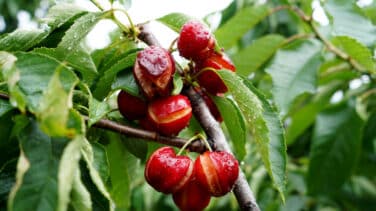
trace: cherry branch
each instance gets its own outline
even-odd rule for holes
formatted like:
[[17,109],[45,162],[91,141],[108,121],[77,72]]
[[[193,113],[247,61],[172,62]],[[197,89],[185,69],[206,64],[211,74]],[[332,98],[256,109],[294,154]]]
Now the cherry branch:
[[[160,143],[165,145],[174,146],[180,148],[189,140],[177,137],[170,137],[159,135],[158,133],[124,125],[118,123],[107,119],[102,119],[93,124],[93,127],[109,130],[115,132],[126,135],[132,137],[143,139],[144,141]],[[203,140],[195,139],[187,148],[188,150],[196,152],[204,152],[206,149],[206,147]],[[0,98],[8,100],[10,98],[8,94],[2,93],[0,91]],[[82,115],[86,123],[89,119],[89,117]]]
[[303,10],[302,11],[299,7],[287,5],[282,5],[276,7],[271,10],[270,9],[269,15],[278,12],[282,10],[288,10],[294,12],[303,22],[307,23],[309,27],[310,27],[317,38],[322,41],[327,49],[338,57],[345,61],[346,61],[355,69],[359,71],[363,69],[360,64],[349,55],[345,52],[338,48],[321,34],[321,33],[315,24],[314,20],[311,15],[306,15]]
[[[204,130],[213,149],[216,150],[226,151],[232,153],[229,145],[222,130],[220,125],[211,114],[205,102],[201,96],[191,87],[186,87],[188,88],[183,89],[183,93],[190,99],[192,106],[194,116],[195,116]],[[258,211],[260,210],[257,204],[256,200],[252,191],[242,170],[240,169],[238,178],[235,184],[233,191],[237,200],[241,210],[254,211]],[[146,43],[146,44],[151,45],[160,46],[159,42],[152,33],[149,28],[147,24],[143,24],[145,25],[140,26],[140,35],[138,38]]]

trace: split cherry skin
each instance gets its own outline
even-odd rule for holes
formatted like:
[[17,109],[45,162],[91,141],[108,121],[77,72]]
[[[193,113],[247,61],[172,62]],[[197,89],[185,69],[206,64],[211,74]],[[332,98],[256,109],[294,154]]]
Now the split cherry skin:
[[173,193],[178,191],[189,182],[190,179],[193,172],[193,163],[191,159],[187,156],[176,155],[174,149],[170,147],[162,147],[155,151],[150,157],[147,162],[145,166],[145,170],[144,175],[146,180],[154,189],[158,191],[166,194]]
[[144,95],[150,100],[160,97],[169,96],[173,87],[172,86],[172,77],[175,72],[175,63],[170,53],[166,49],[156,46],[151,46],[144,49],[137,54],[136,61],[133,69],[133,73],[136,80]]
[[163,98],[157,99],[149,103],[147,113],[147,119],[142,121],[148,123],[150,128],[164,135],[171,136],[176,135],[189,124],[190,119],[192,115],[192,110],[190,102],[186,96],[178,94],[180,95],[176,95]]
[[194,164],[195,175],[198,182],[200,184],[209,191],[211,195],[217,197],[222,196],[226,194],[231,191],[238,177],[239,173],[239,166],[238,162],[233,155],[227,152],[223,151],[216,151],[212,152],[206,151],[197,158]]

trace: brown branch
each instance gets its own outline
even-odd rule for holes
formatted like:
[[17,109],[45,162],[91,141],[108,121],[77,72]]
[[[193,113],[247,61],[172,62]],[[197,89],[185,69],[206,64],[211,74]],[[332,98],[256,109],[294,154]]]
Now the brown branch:
[[[211,114],[206,104],[203,99],[192,87],[188,87],[183,90],[184,94],[187,95],[191,102],[194,116],[195,116],[206,133],[211,143],[213,149],[226,151],[232,153],[231,149],[219,124],[214,118]],[[254,211],[258,211],[260,210],[257,204],[256,200],[244,174],[240,168],[240,173],[235,185],[233,191],[237,200],[241,210]],[[150,30],[146,24],[140,28],[142,36],[138,38],[143,41],[149,45],[159,45],[159,43]]]
[[[162,136],[155,132],[149,131],[128,126],[120,124],[116,122],[106,119],[101,119],[92,126],[103,129],[107,129],[111,131],[115,132],[129,136],[138,138],[142,139],[146,141],[160,143],[166,145],[173,146],[181,148],[188,140],[183,138]],[[191,151],[198,152],[205,152],[206,148],[202,140],[197,139],[190,144],[187,148]],[[89,117],[84,116],[85,120],[87,121]]]
[[[108,130],[122,134],[133,137],[143,139],[144,141],[160,143],[166,145],[173,146],[181,148],[188,140],[183,138],[162,136],[157,133],[132,127],[125,125],[120,124],[116,122],[106,119],[102,119],[92,125],[95,127]],[[190,144],[187,148],[191,151],[198,152],[203,152],[207,149],[203,141],[199,139],[197,139]],[[0,98],[9,100],[9,95],[0,92]],[[85,121],[89,121],[89,117],[82,115]]]

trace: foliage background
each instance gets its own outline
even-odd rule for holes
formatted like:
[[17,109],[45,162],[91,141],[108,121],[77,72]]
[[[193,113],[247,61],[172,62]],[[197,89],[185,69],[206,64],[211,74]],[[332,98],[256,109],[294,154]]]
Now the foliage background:
[[[312,19],[312,1],[286,0],[275,0],[266,2],[234,0],[227,8],[218,12],[222,15],[220,23],[213,31],[219,43],[231,57],[237,68],[237,76],[220,73],[232,92],[233,98],[214,98],[225,119],[223,126],[254,192],[261,210],[372,210],[376,205],[376,90],[375,76],[376,12],[376,1],[360,8],[356,1],[334,0],[320,2],[329,20],[328,25],[321,25]],[[12,96],[10,100],[0,98],[0,209],[19,210],[93,210],[165,210],[176,210],[171,197],[154,192],[143,180],[143,165],[147,156],[159,145],[124,136],[90,126],[103,117],[127,124],[135,124],[121,118],[114,105],[115,90],[123,89],[137,94],[137,88],[129,73],[134,61],[135,53],[144,46],[133,42],[132,33],[122,23],[124,34],[118,28],[111,33],[112,40],[110,46],[94,51],[90,50],[83,40],[89,31],[102,19],[114,19],[110,12],[88,12],[75,6],[60,2],[47,13],[47,6],[42,6],[47,14],[39,23],[39,30],[19,30],[0,36],[1,93]],[[12,32],[16,27],[16,13],[20,9],[32,12],[41,7],[39,1],[0,1],[1,14],[7,24],[4,32]],[[261,137],[271,135],[252,120],[276,122],[267,118],[281,118],[286,138]],[[239,210],[234,195],[229,194],[224,198],[213,199],[208,210]],[[181,14],[167,14],[158,21],[176,30],[188,17]],[[272,151],[274,143],[269,140],[280,140],[287,145],[287,159],[277,157],[284,153]],[[189,128],[179,135],[188,138],[199,128],[194,119]],[[260,135],[268,152],[260,152],[261,147],[256,144]],[[276,164],[285,163],[287,171],[285,187],[284,172]],[[269,116],[259,112],[257,105],[271,112]],[[85,125],[81,115],[89,116],[89,126]],[[273,132],[280,132],[278,127],[266,126]],[[284,192],[285,204],[282,199],[277,190]],[[118,1],[128,7],[131,3],[127,1]],[[254,100],[253,93],[265,101]],[[278,107],[278,115],[274,116],[274,106]],[[276,157],[277,163],[269,162]],[[210,24],[210,15],[205,20]],[[43,3],[53,6],[53,2]]]

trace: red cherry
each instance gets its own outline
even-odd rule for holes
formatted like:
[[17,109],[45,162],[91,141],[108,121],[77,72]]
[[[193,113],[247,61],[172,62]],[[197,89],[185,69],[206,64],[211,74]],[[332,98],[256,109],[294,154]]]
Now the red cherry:
[[151,46],[146,48],[138,53],[133,71],[135,78],[144,94],[148,99],[152,99],[159,96],[168,96],[172,89],[172,77],[175,71],[175,64],[170,53],[166,50],[160,47],[155,46]]
[[130,94],[125,91],[121,90],[119,93],[117,100],[118,106],[118,108],[121,114],[126,118],[130,120],[135,120],[140,119],[145,117],[147,112],[147,105],[145,101],[138,97],[134,96]]
[[150,157],[147,162],[145,166],[145,170],[144,175],[147,182],[156,190],[163,193],[167,194],[176,192],[180,189],[189,181],[193,171],[193,162],[188,156],[184,156],[176,155],[174,150],[170,147],[162,147],[155,151]]
[[181,211],[200,211],[207,207],[210,201],[211,196],[209,192],[205,189],[198,183],[197,182],[193,176],[192,179],[179,191],[173,194],[173,200],[177,206],[178,206]]
[[194,59],[192,60],[203,58],[206,54],[214,49],[215,45],[215,40],[210,31],[204,24],[198,21],[193,20],[184,24],[180,32],[180,35],[177,41],[177,45],[180,55],[188,59]]
[[218,108],[214,102],[213,101],[211,97],[203,90],[198,87],[195,87],[196,92],[202,97],[210,111],[210,112],[213,116],[218,122],[222,122],[223,120],[223,119],[220,112],[219,112]]
[[224,195],[230,191],[235,183],[238,177],[239,171],[238,161],[231,154],[224,151],[220,151],[212,152],[206,151],[197,158],[194,164],[195,172],[196,177],[198,182],[210,192],[212,196],[220,197]]
[[[216,53],[212,53],[211,56],[204,60],[196,64],[196,71],[201,71],[198,76],[197,79],[200,85],[205,88],[208,92],[214,95],[220,95],[227,92],[228,88],[220,77],[215,71],[216,70],[224,69],[229,70],[233,72],[235,72],[235,67],[229,58],[224,54]],[[202,71],[202,70],[206,68],[209,70]],[[213,69],[215,70],[210,70]]]
[[147,120],[151,124],[151,128],[153,128],[158,132],[164,135],[176,135],[184,128],[189,124],[190,119],[192,115],[192,110],[190,102],[186,96],[182,95],[177,95],[171,96],[165,98],[161,98],[156,100],[152,102],[148,105]]

